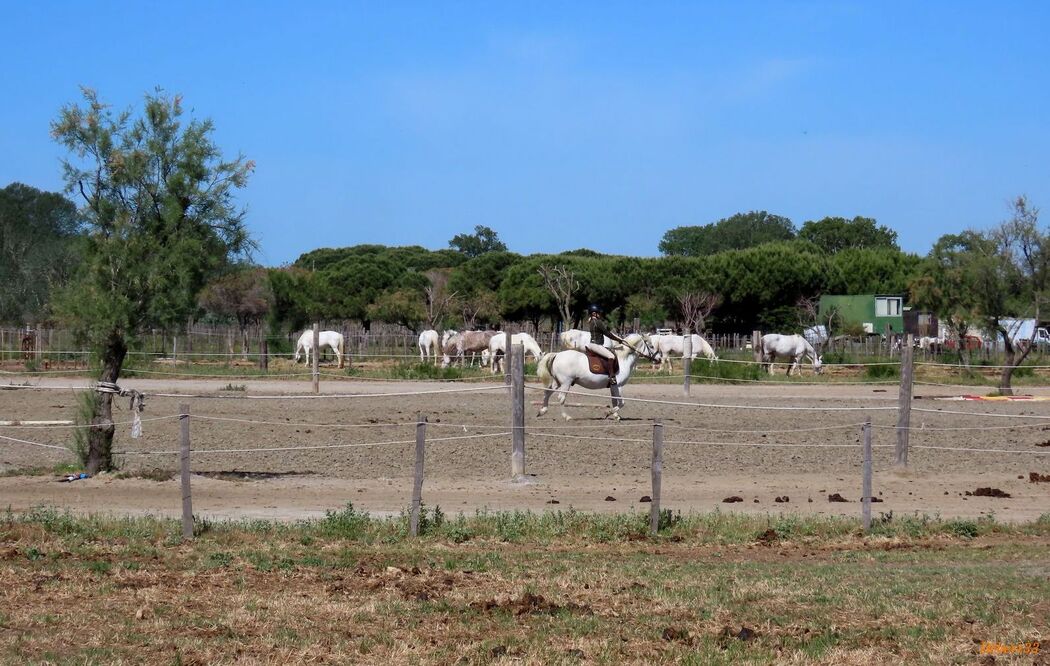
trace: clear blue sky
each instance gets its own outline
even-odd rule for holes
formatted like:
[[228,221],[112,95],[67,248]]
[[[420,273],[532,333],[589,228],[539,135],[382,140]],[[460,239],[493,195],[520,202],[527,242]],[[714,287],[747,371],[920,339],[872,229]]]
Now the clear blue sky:
[[516,251],[524,253],[589,247],[611,253],[655,255],[661,234],[674,226],[708,223],[737,212],[764,209],[801,223],[828,215],[868,215],[898,231],[903,249],[924,254],[940,234],[993,225],[1007,216],[1007,200],[1023,192],[1050,217],[1050,3],[1038,2],[503,3],[37,2],[3,0],[0,9],[0,186],[18,180],[43,189],[60,189],[60,148],[49,139],[48,126],[64,103],[79,100],[78,85],[91,86],[118,108],[136,105],[155,85],[184,96],[184,104],[216,122],[217,140],[226,154],[243,153],[259,166],[242,198],[265,265],[281,264],[310,249],[363,243],[416,244],[439,249],[455,234],[488,224]]

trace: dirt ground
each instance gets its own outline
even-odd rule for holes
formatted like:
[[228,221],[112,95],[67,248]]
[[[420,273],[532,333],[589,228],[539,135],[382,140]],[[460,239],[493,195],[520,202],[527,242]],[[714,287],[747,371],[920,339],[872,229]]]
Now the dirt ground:
[[[663,507],[679,510],[859,515],[861,490],[861,422],[869,415],[874,423],[874,492],[881,500],[872,511],[970,517],[989,515],[1008,521],[1030,520],[1050,511],[1050,483],[1029,483],[1030,472],[1049,474],[1050,402],[1004,403],[935,401],[959,391],[947,388],[917,387],[916,408],[965,411],[966,415],[914,412],[912,437],[913,446],[995,448],[1019,453],[980,453],[913,448],[907,473],[893,470],[896,414],[897,391],[893,386],[792,385],[694,385],[688,399],[677,384],[631,384],[624,388],[627,397],[727,405],[777,407],[868,408],[861,411],[778,411],[629,402],[619,423],[603,420],[605,396],[570,396],[572,422],[561,420],[556,406],[544,417],[534,416],[541,392],[527,390],[527,484],[509,482],[509,401],[505,390],[389,396],[384,394],[479,388],[477,383],[325,381],[322,393],[367,395],[372,397],[257,401],[251,396],[309,393],[310,382],[236,380],[246,391],[222,391],[228,380],[125,380],[121,385],[143,391],[194,394],[195,398],[148,396],[146,406],[145,421],[141,439],[130,438],[130,425],[119,425],[116,446],[123,472],[177,471],[178,404],[191,404],[194,513],[211,518],[294,519],[319,515],[347,504],[379,514],[396,514],[410,503],[417,413],[428,417],[424,503],[451,512],[524,509],[647,510],[640,497],[651,494],[652,420],[664,422]],[[62,484],[49,475],[0,477],[0,506],[19,510],[46,503],[83,512],[178,515],[182,503],[178,480],[157,481],[108,475]],[[73,419],[74,390],[0,390],[0,419]],[[0,473],[72,460],[67,452],[0,439]],[[64,447],[72,438],[69,428],[0,428],[0,435]],[[980,487],[998,488],[1012,495],[1008,498],[966,496]],[[981,414],[1045,415],[1046,421],[990,418]],[[84,380],[52,378],[40,383],[52,387],[82,385]],[[127,401],[121,398],[115,420],[130,422]],[[849,502],[828,502],[831,493],[839,493]],[[739,503],[723,503],[729,495],[742,498]]]

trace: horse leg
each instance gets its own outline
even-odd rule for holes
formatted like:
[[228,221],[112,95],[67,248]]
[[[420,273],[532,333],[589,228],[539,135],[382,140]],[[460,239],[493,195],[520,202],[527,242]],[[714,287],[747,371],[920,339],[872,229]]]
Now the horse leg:
[[574,382],[570,382],[561,387],[559,404],[563,418],[567,421],[572,420],[572,417],[565,411],[565,405],[569,390]]
[[554,391],[557,384],[557,379],[552,378],[550,385],[544,389],[544,396],[542,404],[537,416],[542,416],[548,411],[549,401],[551,396]]
[[618,422],[620,419],[619,411],[624,403],[619,388],[619,383],[610,387],[610,392],[613,398],[612,401],[612,408],[606,412],[606,418],[612,418]]

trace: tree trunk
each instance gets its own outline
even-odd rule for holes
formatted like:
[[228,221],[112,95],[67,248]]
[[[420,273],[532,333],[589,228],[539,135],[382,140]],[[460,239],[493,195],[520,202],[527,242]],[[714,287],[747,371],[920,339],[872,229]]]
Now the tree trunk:
[[1031,349],[1031,343],[1026,347],[1019,343],[1022,348],[1018,350],[1010,339],[1006,331],[1003,330],[999,333],[1004,336],[1004,351],[1005,361],[1002,370],[1000,380],[999,391],[1000,395],[1009,396],[1014,395],[1011,384],[1014,371],[1018,367],[1023,363]]
[[[88,434],[88,453],[86,469],[87,473],[93,475],[101,471],[108,471],[112,469],[112,446],[115,429],[112,418],[112,401],[115,393],[101,392],[99,398]],[[99,382],[117,383],[127,351],[126,343],[120,334],[112,333],[107,341],[102,353],[102,371]]]
[[249,347],[248,324],[245,323],[240,326],[241,332],[242,360],[248,361]]

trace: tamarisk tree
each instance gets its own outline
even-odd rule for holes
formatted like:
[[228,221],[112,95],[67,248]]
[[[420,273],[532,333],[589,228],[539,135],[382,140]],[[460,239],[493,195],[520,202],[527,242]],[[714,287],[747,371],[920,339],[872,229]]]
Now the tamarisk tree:
[[[183,324],[196,308],[200,288],[234,259],[242,258],[253,248],[244,224],[244,212],[234,200],[234,193],[245,185],[254,164],[243,157],[225,160],[212,140],[213,126],[209,120],[193,120],[183,124],[181,100],[159,91],[145,96],[142,112],[114,111],[91,89],[82,89],[83,103],[66,105],[51,126],[52,137],[72,154],[63,164],[66,191],[78,197],[87,230],[84,258],[76,276],[57,300],[57,310],[82,341],[88,343],[101,359],[100,386],[118,381],[129,345],[146,328],[172,328]],[[100,392],[91,418],[85,462],[89,473],[112,468],[112,393]]]

